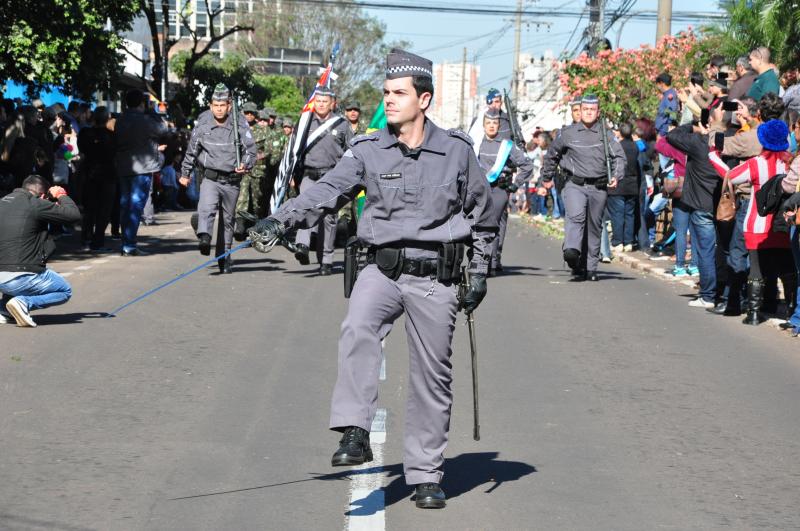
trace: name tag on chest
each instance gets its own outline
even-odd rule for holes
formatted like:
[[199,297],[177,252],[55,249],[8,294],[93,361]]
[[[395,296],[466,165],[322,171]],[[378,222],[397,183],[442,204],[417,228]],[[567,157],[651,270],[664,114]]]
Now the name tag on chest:
[[398,172],[394,173],[384,173],[379,175],[380,179],[390,180],[393,179],[398,179],[402,177],[402,173]]

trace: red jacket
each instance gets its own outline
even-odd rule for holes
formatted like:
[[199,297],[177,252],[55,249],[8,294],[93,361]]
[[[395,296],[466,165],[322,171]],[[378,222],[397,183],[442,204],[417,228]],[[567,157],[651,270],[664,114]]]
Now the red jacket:
[[752,193],[747,205],[747,212],[744,224],[744,233],[746,248],[752,250],[771,248],[789,248],[789,237],[787,233],[772,231],[773,214],[769,214],[765,217],[759,216],[755,202],[755,196],[759,189],[769,180],[779,174],[786,174],[787,166],[792,157],[789,152],[777,152],[764,150],[760,155],[747,160],[727,173],[727,177],[735,186],[749,181],[752,185]]

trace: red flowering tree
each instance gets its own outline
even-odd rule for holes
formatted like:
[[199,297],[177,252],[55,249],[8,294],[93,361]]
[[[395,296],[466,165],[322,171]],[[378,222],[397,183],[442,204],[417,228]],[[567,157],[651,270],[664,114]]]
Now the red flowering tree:
[[590,57],[585,53],[572,60],[560,64],[560,81],[567,99],[586,93],[596,94],[600,98],[602,111],[614,121],[628,121],[642,117],[655,117],[660,95],[654,84],[655,77],[663,71],[672,74],[674,87],[686,86],[691,71],[700,71],[707,60],[707,53],[696,34],[690,30],[674,36],[664,36],[655,47],[644,44],[638,49],[601,50],[596,57]]

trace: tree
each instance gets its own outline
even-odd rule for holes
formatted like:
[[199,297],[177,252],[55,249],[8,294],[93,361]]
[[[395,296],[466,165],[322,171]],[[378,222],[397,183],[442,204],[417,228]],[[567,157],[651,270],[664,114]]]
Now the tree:
[[701,42],[693,32],[689,31],[675,36],[665,36],[653,47],[644,44],[638,49],[627,50],[623,49],[599,51],[595,57],[590,57],[585,52],[573,60],[561,64],[560,82],[568,99],[588,92],[599,96],[602,111],[614,121],[630,121],[639,117],[655,116],[659,100],[653,81],[660,72],[669,72],[677,85],[686,84],[691,71],[699,70],[708,60],[709,52],[701,46]]
[[364,81],[351,93],[341,100],[344,102],[346,100],[355,100],[359,102],[361,106],[362,115],[367,119],[371,118],[381,101],[383,97],[382,91],[374,87],[372,83]]
[[772,55],[771,59],[781,70],[800,66],[800,51],[797,47],[797,43],[800,38],[800,10],[794,0],[730,0],[723,5],[729,16],[716,25],[706,28],[716,51],[732,62],[739,56],[746,55],[756,47],[763,46],[770,48]]
[[189,22],[191,13],[191,0],[183,0],[183,7],[178,15],[185,30],[191,40],[189,54],[184,63],[180,82],[181,86],[182,98],[177,98],[185,103],[193,102],[197,96],[197,91],[195,83],[195,69],[199,62],[211,52],[214,46],[222,40],[239,32],[251,32],[255,29],[249,25],[242,25],[237,23],[225,29],[221,23],[226,11],[227,2],[223,0],[207,0],[203,3],[205,7],[204,15],[207,21],[207,34],[202,33],[197,27],[192,27]]
[[128,29],[138,10],[138,0],[6,0],[3,10],[3,25],[5,34],[0,39],[0,79],[28,84],[32,94],[46,85],[58,85],[87,99],[99,88],[105,88],[121,73],[119,47],[122,41],[117,32]]
[[327,55],[337,42],[342,46],[335,69],[338,79],[333,83],[337,94],[352,94],[364,83],[376,86],[380,84],[383,78],[385,55],[391,47],[407,47],[409,43],[402,41],[391,43],[385,43],[386,32],[384,24],[377,19],[366,14],[363,9],[343,0],[327,3],[324,9],[309,9],[308,5],[291,2],[265,2],[246,19],[256,28],[249,40],[239,42],[239,48],[247,57],[267,57],[269,47],[280,47],[321,50]]
[[[266,106],[272,107],[280,116],[289,116],[295,120],[297,119],[306,99],[299,90],[294,79],[288,76],[254,74],[253,79],[255,87],[259,87],[264,91],[265,97],[261,101]],[[257,98],[256,94],[253,99]]]

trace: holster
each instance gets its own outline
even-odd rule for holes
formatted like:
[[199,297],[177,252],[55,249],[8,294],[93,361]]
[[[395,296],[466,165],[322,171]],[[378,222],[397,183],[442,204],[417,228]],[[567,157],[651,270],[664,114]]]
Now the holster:
[[443,283],[454,282],[458,282],[461,276],[461,266],[465,250],[465,244],[461,243],[444,243],[439,250],[437,260],[437,280]]
[[360,258],[361,244],[360,240],[355,236],[348,239],[345,249],[344,274],[344,294],[345,298],[349,299],[362,266]]
[[402,273],[404,261],[404,250],[400,248],[385,247],[376,250],[374,256],[374,262],[380,271],[388,278],[394,281],[398,279]]

